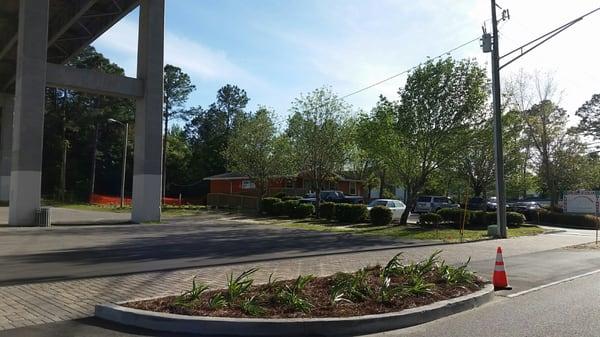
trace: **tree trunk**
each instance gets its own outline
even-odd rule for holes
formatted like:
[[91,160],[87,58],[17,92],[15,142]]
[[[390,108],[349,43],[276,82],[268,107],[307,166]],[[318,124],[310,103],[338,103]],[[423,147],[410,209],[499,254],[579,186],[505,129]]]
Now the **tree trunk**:
[[68,145],[68,141],[65,139],[63,142],[63,150],[61,167],[60,186],[60,200],[64,202],[65,201],[66,189],[66,171],[67,157]]
[[257,209],[258,215],[262,215],[263,205],[263,200],[266,193],[265,183],[261,183],[257,181],[255,181],[256,189],[257,189],[258,205]]
[[97,148],[99,131],[98,124],[97,122],[95,125],[95,132],[93,146],[92,165],[91,176],[90,197],[90,202],[95,190],[96,165],[97,155]]
[[529,159],[530,152],[530,148],[529,143],[526,145],[525,158],[525,159],[523,163],[522,172],[523,199],[527,198],[527,189],[526,185],[527,173],[527,163]]
[[473,193],[475,197],[479,197],[482,196],[483,192],[483,187],[477,184],[473,184],[472,186],[473,190]]
[[315,212],[316,218],[319,218],[320,216],[320,202],[321,200],[320,195],[321,187],[319,183],[316,183],[315,190]]
[[61,104],[62,112],[61,120],[62,124],[61,130],[62,134],[63,147],[61,165],[60,171],[59,188],[59,200],[65,202],[66,186],[66,162],[67,150],[66,127],[66,114],[64,104]]
[[382,170],[381,172],[380,179],[380,183],[379,198],[383,198],[385,196],[383,196],[385,188],[385,170]]
[[413,192],[411,187],[409,187],[405,186],[406,204],[406,210],[402,215],[400,221],[400,225],[405,225],[407,224],[407,220],[410,212],[416,205],[416,194],[414,193]]
[[168,126],[169,120],[168,111],[165,111],[165,115],[164,117],[165,121],[164,126],[163,143],[162,158],[162,200],[161,204],[164,203],[164,199],[166,195],[166,185],[167,179],[166,170],[167,156],[168,134]]

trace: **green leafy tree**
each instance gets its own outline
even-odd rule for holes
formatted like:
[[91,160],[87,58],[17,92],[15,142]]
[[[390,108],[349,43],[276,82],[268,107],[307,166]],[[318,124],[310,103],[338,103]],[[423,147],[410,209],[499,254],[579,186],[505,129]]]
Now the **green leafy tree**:
[[186,126],[186,131],[192,147],[192,164],[196,175],[194,179],[201,179],[208,176],[225,172],[227,160],[224,155],[229,141],[229,137],[234,127],[241,121],[248,117],[245,109],[249,101],[246,91],[234,85],[228,84],[220,89],[217,94],[217,100],[206,109],[199,107],[192,108],[191,114],[195,116]]
[[[495,180],[495,165],[493,131],[493,126],[491,121],[491,117],[488,113],[489,121],[481,125],[475,126],[472,131],[471,140],[465,147],[456,161],[456,171],[468,184],[474,195],[486,197],[489,190],[493,188]],[[518,112],[510,111],[502,116],[504,152],[504,166],[505,176],[511,176],[518,173],[522,155],[521,148],[523,128],[522,126],[523,122]]]
[[571,179],[581,175],[567,168],[582,156],[583,148],[578,139],[567,132],[566,126],[568,117],[566,111],[549,100],[544,100],[524,112],[524,119],[526,123],[526,130],[535,150],[534,158],[537,168],[543,192],[550,196],[552,206],[557,206],[560,190],[575,184]]
[[293,102],[290,109],[291,115],[289,119],[287,133],[291,140],[291,151],[294,156],[294,162],[299,171],[311,181],[316,194],[316,201],[317,217],[320,204],[320,193],[325,183],[335,179],[335,174],[342,170],[347,160],[346,150],[349,143],[348,138],[347,120],[351,110],[350,106],[327,88],[319,88],[306,95],[302,95]]
[[273,119],[273,112],[262,107],[254,115],[240,121],[233,130],[225,152],[225,156],[228,162],[227,166],[230,171],[246,175],[255,183],[259,204],[262,205],[262,199],[267,193],[269,178],[285,175],[291,173],[288,155],[289,151],[289,140],[283,135],[278,135]]
[[[366,140],[364,144],[369,152],[378,159],[406,190],[408,208],[414,207],[417,196],[423,189],[433,172],[441,168],[445,168],[452,159],[459,156],[471,139],[471,128],[481,121],[487,98],[485,72],[476,62],[469,60],[457,61],[450,58],[444,60],[430,61],[420,66],[409,75],[405,87],[399,91],[400,102],[391,102],[384,98],[380,99],[370,119],[370,127],[365,132],[373,135]],[[408,212],[401,219],[402,224],[406,223]]]
[[581,132],[585,135],[592,136],[596,139],[600,139],[600,94],[594,94],[590,100],[585,103],[576,111],[576,115],[581,118],[581,119],[577,128],[577,131]]
[[188,119],[193,110],[186,110],[182,108],[187,101],[190,94],[195,90],[195,86],[191,82],[190,76],[184,72],[178,67],[167,64],[164,68],[164,86],[163,125],[164,129],[163,136],[163,156],[162,160],[163,172],[163,196],[165,195],[167,183],[167,170],[168,153],[169,121],[177,119]]
[[361,128],[363,128],[362,124],[363,120],[360,118],[349,118],[347,125],[347,139],[348,143],[347,152],[347,160],[344,175],[350,178],[361,181],[363,185],[362,194],[363,198],[367,201],[370,197],[370,191],[380,183],[379,175],[380,170],[376,159],[371,156],[365,149],[361,147],[360,140],[362,136]]
[[166,171],[168,175],[167,180],[168,182],[167,189],[171,191],[173,186],[181,186],[189,183],[193,180],[190,176],[193,169],[191,166],[192,150],[185,132],[181,126],[174,126],[168,131],[169,141],[166,150],[168,158]]

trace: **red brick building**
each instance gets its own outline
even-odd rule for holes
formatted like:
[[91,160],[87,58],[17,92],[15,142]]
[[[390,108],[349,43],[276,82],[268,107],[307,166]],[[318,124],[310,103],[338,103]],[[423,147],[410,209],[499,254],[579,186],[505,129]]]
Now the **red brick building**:
[[[255,185],[249,177],[239,174],[233,173],[225,173],[216,175],[203,179],[210,182],[210,193],[251,195],[256,195],[256,190]],[[296,176],[282,177],[274,177],[269,180],[267,191],[267,195],[272,196],[282,192],[288,195],[296,195],[301,196],[313,190],[311,181],[301,175]],[[335,180],[329,183],[321,189],[326,190],[338,190],[343,192],[347,195],[363,195],[363,182],[359,180],[349,178],[342,175],[337,175]]]

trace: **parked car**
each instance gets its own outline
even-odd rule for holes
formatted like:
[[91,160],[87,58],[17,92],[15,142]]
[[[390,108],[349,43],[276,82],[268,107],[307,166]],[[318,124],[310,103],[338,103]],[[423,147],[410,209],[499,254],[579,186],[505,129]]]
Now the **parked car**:
[[521,202],[516,202],[508,204],[508,210],[512,212],[517,212],[525,214],[529,211],[535,211],[539,210],[543,208],[540,204],[534,201],[519,201]]
[[467,200],[467,209],[470,210],[489,211],[493,212],[497,210],[497,201],[496,197],[492,197],[488,199],[486,199],[482,197],[473,197]]
[[[348,203],[355,204],[363,204],[363,197],[359,196],[346,196],[342,191],[326,190],[320,192],[320,198],[322,202]],[[316,204],[316,195],[314,192],[306,194],[303,199],[298,200],[302,203],[311,203]]]
[[421,213],[436,212],[441,209],[446,208],[457,208],[461,206],[454,202],[451,198],[442,196],[420,196],[417,200],[413,213]]
[[399,220],[403,214],[406,210],[406,205],[402,201],[393,199],[373,199],[369,204],[367,208],[370,211],[373,207],[378,206],[384,206],[388,208],[392,211],[392,220]]

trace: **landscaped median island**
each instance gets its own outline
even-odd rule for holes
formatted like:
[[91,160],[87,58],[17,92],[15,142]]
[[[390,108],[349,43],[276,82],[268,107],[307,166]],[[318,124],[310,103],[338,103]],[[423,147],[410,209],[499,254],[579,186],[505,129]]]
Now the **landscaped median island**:
[[[100,318],[114,317],[122,323],[127,314],[138,314],[145,312],[163,313],[168,315],[159,317],[163,324],[168,317],[182,319],[188,316],[204,317],[213,323],[220,318],[229,318],[223,324],[234,322],[233,317],[245,322],[308,322],[312,319],[337,318],[378,319],[393,318],[396,323],[380,325],[368,331],[382,331],[417,324],[476,306],[491,297],[491,287],[468,269],[468,262],[459,266],[448,265],[439,256],[439,251],[419,263],[404,262],[399,254],[395,256],[384,266],[366,267],[352,273],[340,273],[323,277],[315,277],[311,275],[301,275],[294,279],[280,280],[270,276],[267,283],[255,284],[253,276],[257,269],[250,269],[238,275],[228,274],[226,288],[212,290],[195,279],[191,288],[180,295],[146,300],[140,300],[121,304],[125,312],[116,316],[105,313],[115,308],[99,306]],[[390,314],[404,312],[411,317],[400,321],[399,316]],[[422,307],[427,308],[420,317],[418,309]],[[261,335],[255,331],[249,334]],[[140,323],[139,317],[134,321]],[[170,326],[169,331],[175,331]],[[234,334],[223,330],[227,334]]]

